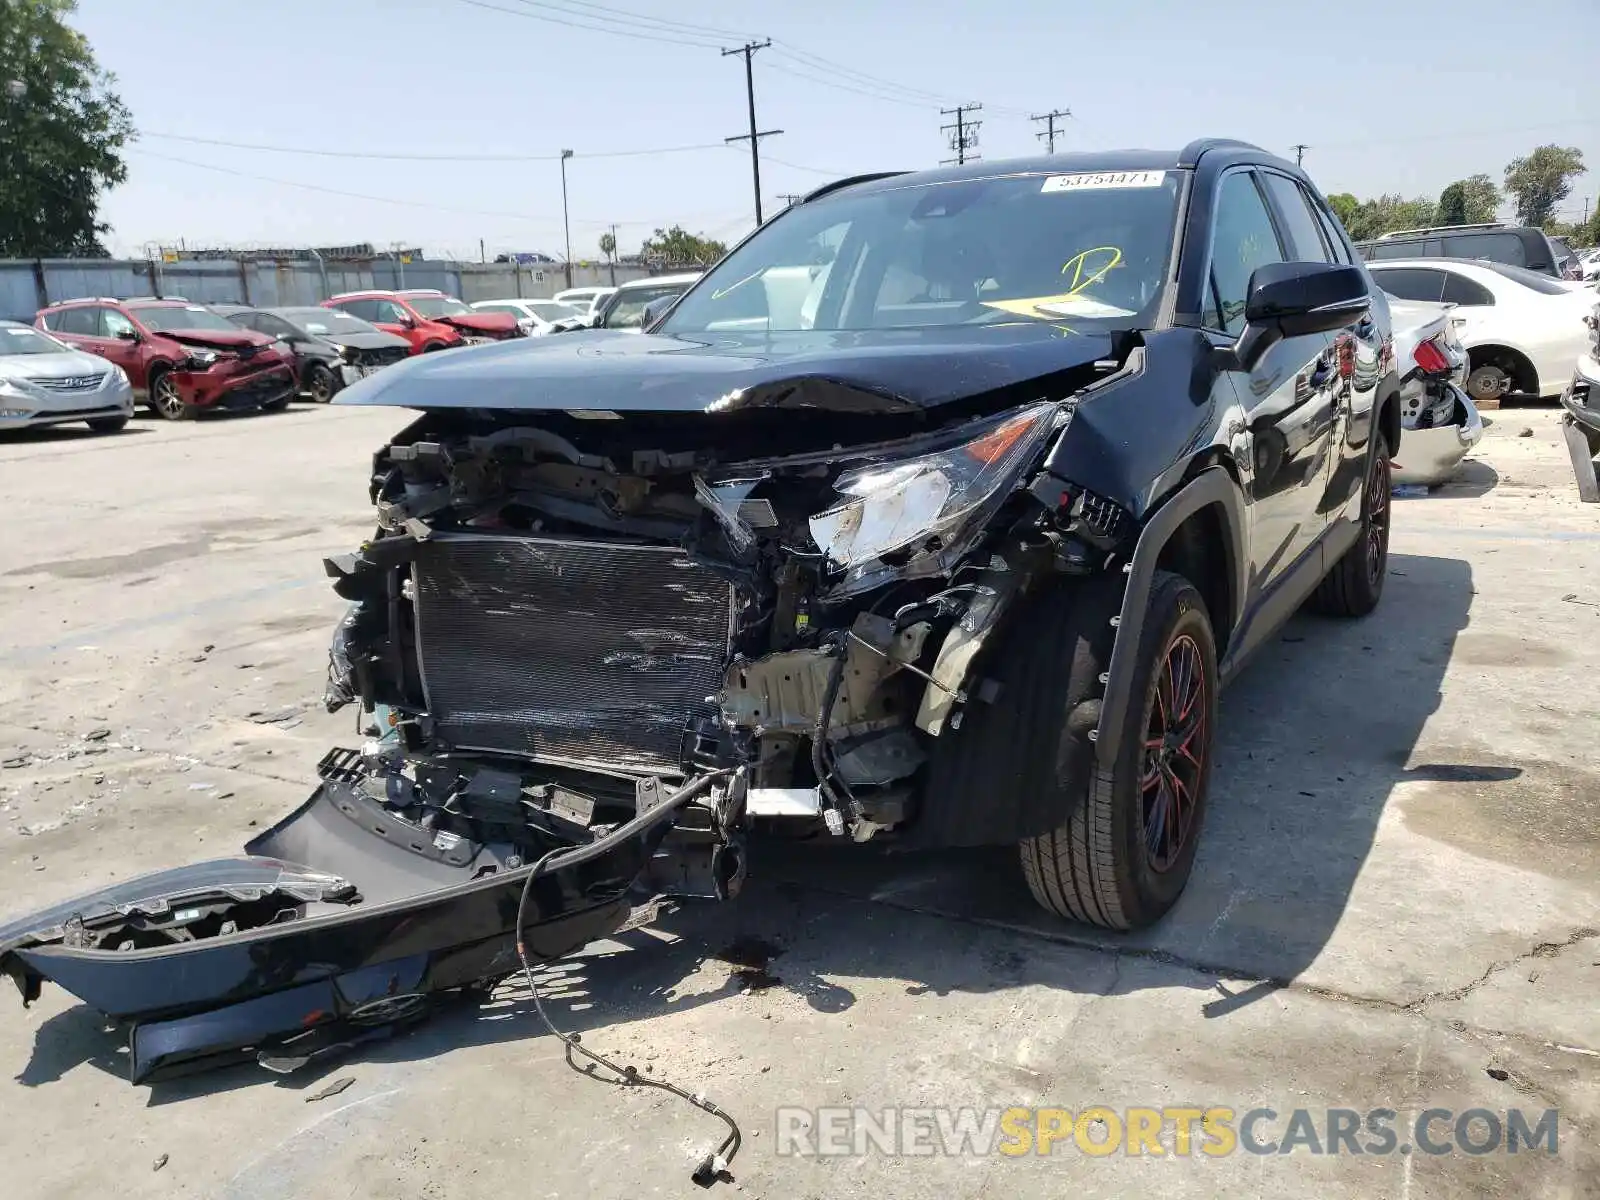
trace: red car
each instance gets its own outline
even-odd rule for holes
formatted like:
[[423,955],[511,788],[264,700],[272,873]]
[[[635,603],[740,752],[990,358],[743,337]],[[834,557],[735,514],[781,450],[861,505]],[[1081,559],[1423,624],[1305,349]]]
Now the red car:
[[294,396],[295,384],[291,361],[268,336],[239,327],[203,305],[170,299],[121,300],[99,298],[68,301],[39,311],[34,324],[61,340],[119,365],[126,371],[136,395],[160,415],[170,420],[185,420],[211,409],[283,410]]
[[413,354],[525,336],[513,315],[474,310],[460,300],[433,289],[411,289],[397,291],[375,290],[340,294],[324,302],[323,306],[343,311],[408,340]]

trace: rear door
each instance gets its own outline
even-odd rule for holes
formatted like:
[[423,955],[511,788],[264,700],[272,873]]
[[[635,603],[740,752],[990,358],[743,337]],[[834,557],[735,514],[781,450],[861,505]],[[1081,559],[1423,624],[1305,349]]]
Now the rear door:
[[[1250,477],[1245,490],[1249,501],[1250,596],[1258,598],[1281,583],[1305,556],[1318,553],[1326,519],[1321,506],[1326,483],[1333,418],[1332,389],[1337,373],[1330,334],[1283,339],[1271,348],[1252,372],[1230,372],[1239,402],[1245,412]],[[1256,170],[1240,167],[1225,171],[1219,182],[1213,220],[1209,293],[1201,323],[1223,343],[1232,343],[1244,328],[1249,279],[1254,270],[1266,264],[1296,260],[1292,242],[1270,213]]]

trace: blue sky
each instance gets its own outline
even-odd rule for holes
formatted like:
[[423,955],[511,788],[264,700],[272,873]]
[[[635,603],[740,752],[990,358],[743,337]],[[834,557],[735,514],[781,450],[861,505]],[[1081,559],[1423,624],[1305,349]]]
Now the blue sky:
[[[946,157],[939,107],[982,101],[981,154],[989,160],[1041,151],[1029,113],[1071,109],[1058,149],[1180,145],[1196,135],[1240,136],[1287,155],[1306,142],[1306,167],[1324,190],[1435,195],[1450,180],[1481,170],[1499,179],[1506,161],[1544,141],[1580,147],[1593,167],[1563,208],[1573,218],[1600,193],[1600,13],[1593,0],[1349,0],[1337,5],[1294,0],[1132,0],[1088,5],[1067,0],[788,0],[476,0],[81,0],[76,23],[112,72],[143,136],[129,152],[130,178],[105,203],[115,252],[138,252],[147,241],[237,245],[403,243],[463,256],[513,249],[563,250],[558,150],[575,149],[568,171],[574,257],[596,256],[598,235],[614,220],[624,252],[662,223],[731,238],[751,227],[753,206],[748,152],[717,145],[747,127],[742,59],[718,55],[742,33],[775,42],[755,56],[759,124],[785,132],[763,142],[762,189],[768,208],[842,173],[929,166]],[[552,156],[544,161],[397,160],[355,155]],[[238,149],[178,138],[256,143],[324,154]],[[600,154],[687,146],[709,148],[607,159]]]

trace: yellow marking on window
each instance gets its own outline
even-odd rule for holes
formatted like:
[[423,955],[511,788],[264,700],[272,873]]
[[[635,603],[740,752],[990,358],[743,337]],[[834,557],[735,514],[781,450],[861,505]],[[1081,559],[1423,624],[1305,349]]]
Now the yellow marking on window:
[[[1072,282],[1067,296],[1072,297],[1104,280],[1109,271],[1121,264],[1123,255],[1119,247],[1101,246],[1087,249],[1067,260],[1060,271],[1062,275],[1072,274]],[[1091,258],[1098,255],[1107,256],[1104,264],[1093,269],[1088,269]]]

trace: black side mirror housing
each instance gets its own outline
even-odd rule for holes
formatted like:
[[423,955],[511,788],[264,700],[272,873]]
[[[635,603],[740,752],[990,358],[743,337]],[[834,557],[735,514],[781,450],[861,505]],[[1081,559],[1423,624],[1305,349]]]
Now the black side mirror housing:
[[678,296],[664,296],[655,299],[646,304],[641,319],[641,329],[648,332],[673,306],[677,302]]
[[1267,264],[1253,271],[1248,286],[1245,317],[1247,322],[1233,349],[1241,368],[1251,371],[1272,346],[1283,339],[1332,332],[1356,321],[1370,308],[1371,300],[1365,274],[1359,267],[1324,263],[1291,262]]
[[140,333],[135,329],[127,328],[118,330],[115,336],[119,340],[136,343],[142,340]]

